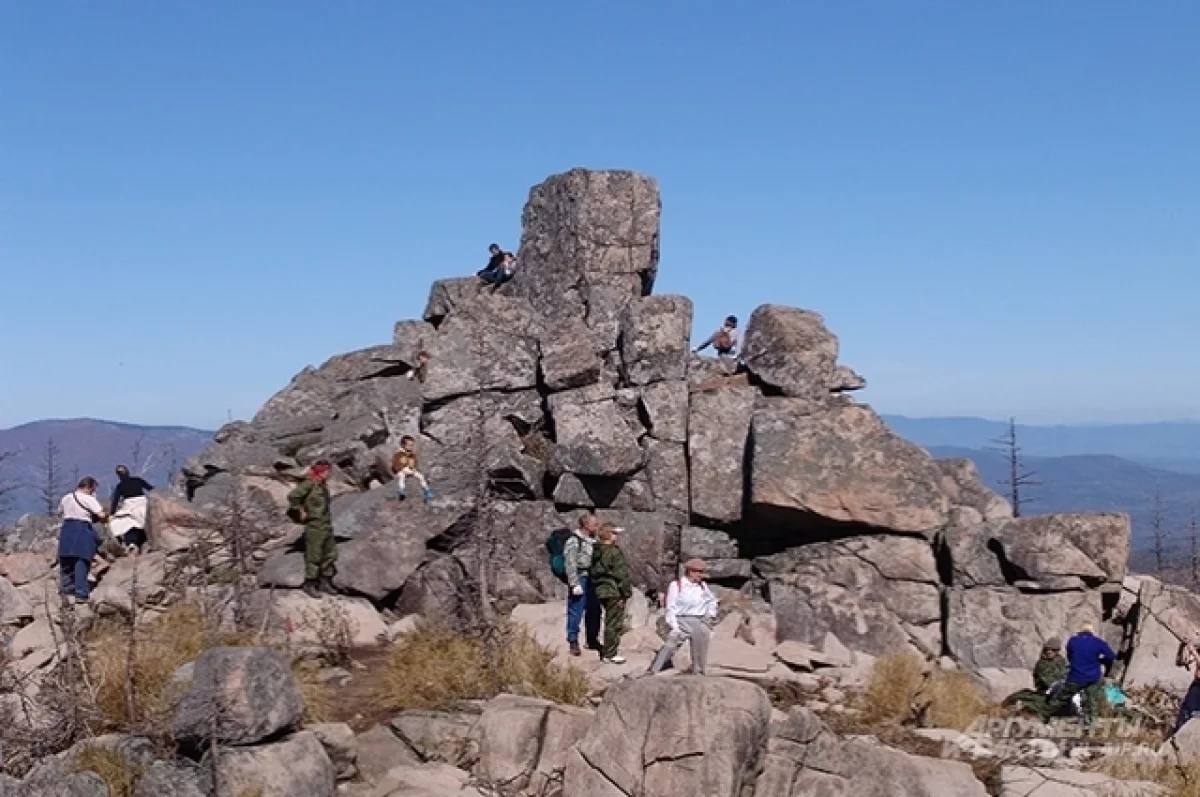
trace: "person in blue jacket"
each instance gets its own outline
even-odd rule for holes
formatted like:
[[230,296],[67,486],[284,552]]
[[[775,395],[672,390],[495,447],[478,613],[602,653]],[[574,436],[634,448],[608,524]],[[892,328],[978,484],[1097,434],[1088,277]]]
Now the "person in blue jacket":
[[63,497],[59,503],[63,521],[59,537],[58,554],[60,573],[60,595],[86,602],[91,594],[88,576],[91,563],[99,548],[100,540],[92,524],[106,520],[108,516],[101,504],[95,497],[98,482],[90,476],[80,480],[75,490]]
[[1105,670],[1115,662],[1116,654],[1106,642],[1095,634],[1092,624],[1084,624],[1079,632],[1067,642],[1067,655],[1069,667],[1065,682],[1047,702],[1040,715],[1043,721],[1056,715],[1069,704],[1076,694],[1082,692],[1084,713],[1089,721],[1095,718],[1098,707],[1098,687],[1102,682]]

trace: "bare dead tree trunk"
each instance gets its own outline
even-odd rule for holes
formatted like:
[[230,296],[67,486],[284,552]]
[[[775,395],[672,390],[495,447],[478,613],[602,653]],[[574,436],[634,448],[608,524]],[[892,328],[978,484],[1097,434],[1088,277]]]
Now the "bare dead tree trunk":
[[5,475],[6,463],[10,462],[17,455],[17,451],[0,451],[0,509],[7,508],[9,501],[9,496],[18,486],[17,482]]
[[130,726],[134,727],[140,718],[137,670],[138,655],[137,642],[138,593],[139,558],[135,555],[133,559],[133,567],[128,594],[130,604],[129,623],[126,652],[126,712]]
[[1191,584],[1193,590],[1200,588],[1200,520],[1194,510],[1189,523],[1190,559],[1190,568]]
[[53,515],[57,509],[59,500],[64,490],[62,483],[63,479],[60,451],[54,437],[49,437],[42,458],[42,480],[39,486],[39,496],[45,508],[47,515]]
[[1166,554],[1165,548],[1166,542],[1166,525],[1161,493],[1157,488],[1154,494],[1150,523],[1152,536],[1152,548],[1155,561],[1155,574],[1160,578],[1164,575]]
[[1036,472],[1029,470],[1024,466],[1014,418],[1010,417],[1007,431],[999,438],[992,441],[995,445],[991,446],[990,450],[998,451],[1005,455],[1008,462],[1008,477],[1000,482],[1007,490],[1014,517],[1020,517],[1026,504],[1032,501],[1027,494],[1023,495],[1023,488],[1042,484],[1036,478]]

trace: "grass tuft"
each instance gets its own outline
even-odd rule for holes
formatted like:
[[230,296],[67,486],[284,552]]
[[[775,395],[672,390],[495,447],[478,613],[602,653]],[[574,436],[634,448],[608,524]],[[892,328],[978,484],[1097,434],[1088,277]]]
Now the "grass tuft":
[[86,745],[75,756],[74,769],[78,772],[91,772],[96,774],[106,785],[110,797],[132,797],[137,782],[143,773],[142,768],[132,765],[120,751],[96,745]]

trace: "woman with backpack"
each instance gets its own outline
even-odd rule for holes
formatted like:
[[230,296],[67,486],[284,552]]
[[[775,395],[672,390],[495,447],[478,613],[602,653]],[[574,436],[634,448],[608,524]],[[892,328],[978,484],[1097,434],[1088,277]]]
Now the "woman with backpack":
[[63,520],[59,538],[58,555],[60,574],[60,595],[86,603],[90,596],[90,587],[88,576],[92,560],[96,556],[101,541],[92,524],[105,521],[108,516],[95,496],[98,484],[96,480],[89,476],[80,480],[75,490],[63,497],[60,502],[60,510]]
[[718,601],[704,581],[707,566],[703,560],[695,558],[684,563],[684,577],[671,582],[667,593],[665,618],[670,630],[667,639],[658,652],[649,670],[651,675],[662,670],[685,641],[690,642],[692,673],[702,675],[706,672],[709,643],[711,636],[710,624],[716,620]]
[[590,578],[596,594],[602,605],[604,616],[604,626],[601,656],[603,661],[615,664],[624,664],[627,660],[618,654],[620,641],[625,630],[626,614],[626,602],[632,595],[632,584],[628,565],[625,555],[617,543],[620,530],[611,524],[604,523],[597,533],[598,543],[594,548],[590,572]]
[[698,353],[711,345],[719,357],[729,357],[735,355],[739,343],[737,330],[738,320],[736,316],[730,315],[725,320],[724,324],[697,348],[694,352]]

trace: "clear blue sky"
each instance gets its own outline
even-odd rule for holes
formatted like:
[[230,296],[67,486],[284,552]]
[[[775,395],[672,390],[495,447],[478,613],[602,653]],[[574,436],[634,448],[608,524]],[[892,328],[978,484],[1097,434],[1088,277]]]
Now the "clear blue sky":
[[388,341],[394,320],[420,315],[431,280],[478,269],[492,239],[514,247],[529,186],[571,166],[634,168],[659,178],[664,204],[660,292],[685,292],[696,301],[698,337],[729,311],[744,316],[766,301],[818,309],[842,340],[843,359],[869,378],[863,398],[885,413],[1015,415],[1026,423],[1200,417],[1200,45],[1200,6],[1189,3],[1028,2],[182,3],[4,3],[0,7],[0,335],[0,427],[42,417],[86,415],[138,422],[211,426],[247,415],[302,367],[336,353]]

